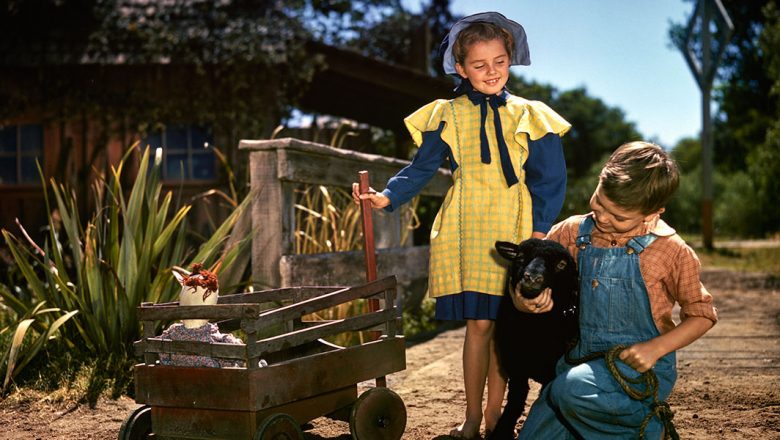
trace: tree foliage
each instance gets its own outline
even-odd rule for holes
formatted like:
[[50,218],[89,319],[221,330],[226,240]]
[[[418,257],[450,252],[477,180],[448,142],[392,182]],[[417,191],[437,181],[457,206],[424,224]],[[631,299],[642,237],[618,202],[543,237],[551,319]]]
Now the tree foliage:
[[[776,1],[758,1],[722,0],[734,26],[734,33],[724,52],[724,56],[717,72],[713,98],[717,106],[713,124],[713,144],[716,173],[715,186],[719,179],[727,184],[715,192],[716,230],[727,229],[736,234],[761,235],[777,231],[780,218],[780,190],[775,181],[780,171],[780,144],[777,140],[777,122],[780,109],[777,92],[780,70],[777,66],[780,49]],[[764,207],[758,213],[748,207],[744,209],[754,214],[743,222],[736,222],[723,215],[721,223],[718,219],[718,207],[735,200],[727,194],[732,187],[739,187],[744,199],[750,200],[753,206]],[[673,23],[670,29],[671,42],[682,48],[685,23]],[[731,210],[743,209],[732,205]],[[682,144],[676,148],[687,148]]]
[[508,84],[509,89],[527,99],[538,100],[546,103],[573,125],[564,138],[565,152],[568,171],[571,178],[581,178],[588,174],[594,164],[601,164],[601,159],[625,142],[641,139],[641,135],[637,130],[634,123],[626,120],[625,113],[619,108],[610,106],[598,98],[589,95],[584,87],[561,91],[551,85],[525,81],[523,78],[513,77]]
[[589,95],[586,89],[582,87],[564,91],[560,91],[554,86],[526,80],[513,75],[508,84],[510,91],[527,99],[543,101],[572,124],[572,129],[563,137],[564,151],[568,172],[567,196],[561,217],[589,211],[588,202],[597,182],[598,173],[606,158],[616,148],[626,142],[643,138],[633,122],[626,120],[625,113],[619,108],[610,106],[598,98]]
[[398,64],[410,64],[410,57],[413,53],[414,39],[422,39],[426,29],[431,45],[428,60],[431,68],[429,73],[439,76],[445,76],[441,63],[440,43],[451,27],[460,17],[452,14],[449,8],[450,0],[430,0],[427,4],[423,4],[421,14],[413,14],[401,7],[396,8],[382,20],[373,25],[356,30],[355,38],[346,44],[366,55],[381,59]]
[[0,88],[0,120],[43,109],[48,121],[88,120],[100,122],[99,143],[105,144],[117,131],[145,132],[161,124],[179,123],[208,125],[214,130],[217,145],[224,146],[231,164],[237,168],[241,165],[234,148],[240,138],[265,138],[291,108],[322,63],[306,50],[306,42],[317,39],[341,42],[359,29],[381,20],[389,11],[400,6],[396,0],[331,1],[313,0],[274,1],[270,0],[11,0],[6,8],[0,9],[0,63],[7,73],[22,69],[15,79],[22,87]]

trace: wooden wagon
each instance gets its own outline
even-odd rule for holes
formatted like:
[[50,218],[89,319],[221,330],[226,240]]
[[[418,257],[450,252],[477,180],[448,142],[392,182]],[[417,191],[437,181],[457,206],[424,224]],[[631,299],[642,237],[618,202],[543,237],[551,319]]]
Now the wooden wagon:
[[[176,303],[157,304],[145,303],[138,308],[139,319],[143,322],[143,338],[135,343],[136,354],[143,356],[144,362],[134,366],[136,401],[142,405],[125,420],[119,434],[119,440],[151,438],[156,439],[302,439],[301,425],[321,416],[348,421],[353,438],[360,440],[400,439],[406,424],[406,409],[400,397],[384,386],[384,376],[405,369],[405,349],[398,309],[395,304],[396,278],[392,276],[361,285],[346,287],[293,287],[221,296],[215,306],[180,306]],[[164,340],[154,335],[160,324],[182,319],[205,319],[219,323],[220,331],[243,330],[245,343],[236,345],[204,342]],[[334,321],[307,321],[302,318],[315,312],[363,298],[380,300],[378,310]],[[162,353],[199,355],[244,361],[244,368],[204,368],[163,365],[157,361]],[[323,340],[328,336],[367,330],[374,340],[343,348]],[[376,377],[378,385],[358,395],[358,384]],[[267,366],[260,366],[261,359],[267,361]]]

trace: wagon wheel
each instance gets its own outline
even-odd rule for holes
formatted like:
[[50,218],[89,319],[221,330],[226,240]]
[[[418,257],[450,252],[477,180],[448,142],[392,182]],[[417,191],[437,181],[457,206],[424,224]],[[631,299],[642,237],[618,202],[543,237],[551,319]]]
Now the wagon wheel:
[[255,434],[254,440],[303,440],[303,434],[298,423],[294,418],[287,414],[282,413],[278,413],[272,415],[265,419]]
[[118,436],[118,440],[140,440],[147,439],[150,434],[152,434],[152,425],[151,408],[150,406],[144,405],[134,410],[122,423]]
[[405,430],[407,419],[406,409],[402,399],[393,391],[384,387],[377,387],[365,391],[356,401],[353,406],[350,417],[350,430],[354,440],[399,440]]

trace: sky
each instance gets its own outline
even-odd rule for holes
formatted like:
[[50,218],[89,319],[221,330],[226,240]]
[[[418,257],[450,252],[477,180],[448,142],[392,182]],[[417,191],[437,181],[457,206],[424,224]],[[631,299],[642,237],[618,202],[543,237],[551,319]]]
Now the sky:
[[[701,127],[701,92],[680,51],[671,46],[668,34],[670,21],[686,23],[693,12],[694,3],[678,0],[508,0],[478,1],[452,0],[450,9],[454,14],[465,15],[491,10],[499,12],[523,25],[527,33],[532,65],[512,67],[512,72],[527,79],[553,85],[561,91],[585,86],[589,95],[621,109],[647,140],[653,140],[670,149],[683,137],[697,137]],[[418,12],[420,0],[403,0],[404,5],[414,12]]]

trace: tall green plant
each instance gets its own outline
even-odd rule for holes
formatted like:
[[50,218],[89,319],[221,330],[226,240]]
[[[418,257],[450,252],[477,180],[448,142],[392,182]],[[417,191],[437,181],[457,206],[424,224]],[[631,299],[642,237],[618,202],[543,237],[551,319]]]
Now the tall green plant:
[[[14,305],[18,313],[34,309],[45,303],[50,313],[40,318],[46,322],[53,320],[55,311],[66,313],[58,318],[66,341],[85,356],[111,360],[107,374],[128,378],[129,374],[123,359],[132,358],[132,343],[140,337],[140,327],[135,311],[141,302],[157,302],[172,300],[179,291],[169,269],[175,265],[186,265],[197,262],[210,266],[219,262],[222,267],[229,267],[239,254],[246,251],[251,234],[228,249],[225,245],[233,227],[248,205],[250,197],[246,197],[216,230],[206,242],[197,247],[188,242],[186,218],[191,206],[184,205],[171,214],[172,192],[162,194],[159,154],[151,165],[149,148],[143,152],[132,188],[128,192],[122,185],[121,175],[134,146],[130,149],[108,179],[94,182],[93,188],[95,211],[86,223],[82,223],[75,194],[53,179],[49,182],[54,206],[62,222],[58,225],[53,214],[49,218],[49,234],[45,246],[34,252],[22,241],[6,230],[1,231],[29,289],[28,301],[22,301],[10,292],[0,290],[5,303]],[[19,370],[9,363],[10,371],[6,374],[12,378]],[[47,193],[45,199],[48,212],[53,212],[50,198]],[[21,339],[10,347],[12,351],[22,346],[24,334]],[[35,323],[22,318],[21,323],[28,327]],[[32,357],[42,348],[41,344],[27,356]]]

